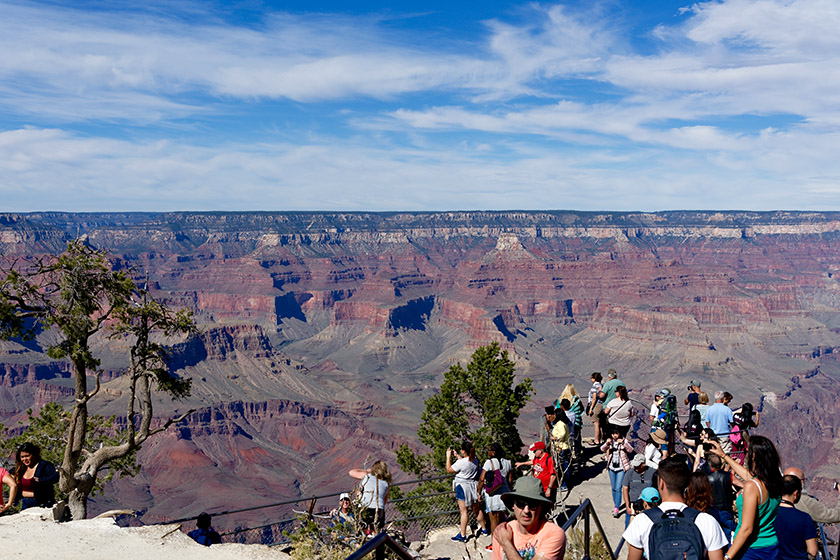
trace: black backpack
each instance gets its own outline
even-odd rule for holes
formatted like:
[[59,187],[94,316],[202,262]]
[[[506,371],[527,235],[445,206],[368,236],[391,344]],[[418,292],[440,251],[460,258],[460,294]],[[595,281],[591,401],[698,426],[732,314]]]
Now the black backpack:
[[695,521],[700,512],[695,509],[687,507],[681,511],[676,509],[663,512],[659,507],[644,511],[653,523],[648,538],[649,560],[703,560],[705,549],[703,537]]
[[684,427],[686,437],[691,438],[695,438],[699,436],[702,430],[701,416],[699,411],[695,408],[690,413],[687,421]]

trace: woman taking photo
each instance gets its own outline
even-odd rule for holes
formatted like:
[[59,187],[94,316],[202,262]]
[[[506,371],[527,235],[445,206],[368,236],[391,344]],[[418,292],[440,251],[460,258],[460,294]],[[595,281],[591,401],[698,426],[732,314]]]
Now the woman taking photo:
[[488,534],[484,517],[479,504],[478,483],[480,468],[472,443],[465,439],[460,447],[457,460],[453,463],[451,458],[455,452],[451,446],[446,452],[446,468],[447,472],[456,474],[453,485],[460,513],[460,532],[452,540],[460,542],[466,542],[466,531],[469,517],[468,508],[472,510],[479,524],[481,530]]
[[724,452],[717,439],[709,438],[705,432],[700,435],[704,442],[711,445],[710,452],[722,458],[734,473],[745,481],[743,492],[736,499],[739,522],[727,556],[733,560],[776,560],[778,556],[778,542],[774,525],[783,489],[783,479],[780,469],[780,460],[774,444],[768,438],[757,435],[749,437],[745,466],[741,465]]
[[633,451],[632,447],[621,435],[617,427],[614,426],[610,434],[610,439],[601,446],[601,450],[606,453],[606,458],[614,506],[613,517],[618,518],[621,514],[620,507],[623,501],[622,488],[625,473],[631,468],[628,453]]
[[370,469],[353,469],[349,471],[349,476],[360,480],[361,496],[360,502],[363,509],[361,517],[370,534],[374,528],[378,533],[384,529],[385,521],[385,509],[392,479],[386,463],[380,460],[374,463]]
[[16,456],[16,466],[14,476],[17,483],[21,500],[21,509],[26,509],[32,507],[51,507],[55,502],[53,485],[59,481],[59,475],[52,463],[41,459],[40,448],[30,442],[26,442],[17,449]]

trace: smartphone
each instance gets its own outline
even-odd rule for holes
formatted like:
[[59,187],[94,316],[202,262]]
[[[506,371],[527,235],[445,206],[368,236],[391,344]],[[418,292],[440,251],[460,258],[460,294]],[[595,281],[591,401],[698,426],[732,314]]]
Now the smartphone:
[[836,492],[840,486],[840,485],[836,480],[833,484],[833,487]]

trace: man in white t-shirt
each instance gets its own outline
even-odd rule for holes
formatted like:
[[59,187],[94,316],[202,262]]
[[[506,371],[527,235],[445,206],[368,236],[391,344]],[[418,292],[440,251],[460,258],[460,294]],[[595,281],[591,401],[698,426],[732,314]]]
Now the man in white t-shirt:
[[[692,474],[684,455],[677,455],[661,460],[658,471],[659,475],[658,490],[663,501],[657,508],[662,512],[673,510],[683,511],[687,506],[683,500],[683,493],[689,482]],[[637,515],[624,532],[623,537],[629,546],[627,560],[641,560],[643,556],[649,560],[658,560],[651,557],[649,549],[649,536],[654,523],[648,515]],[[700,532],[709,560],[724,560],[724,547],[728,546],[728,542],[719,524],[711,515],[700,512],[694,522]]]

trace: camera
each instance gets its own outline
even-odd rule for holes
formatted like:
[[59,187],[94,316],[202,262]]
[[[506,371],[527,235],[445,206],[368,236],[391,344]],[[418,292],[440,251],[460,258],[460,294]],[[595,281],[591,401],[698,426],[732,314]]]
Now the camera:
[[833,484],[833,488],[836,492],[840,486],[840,482],[839,484],[836,480]]
[[644,511],[645,507],[644,506],[645,502],[641,498],[636,500],[632,503],[633,510],[636,512],[640,512]]
[[713,445],[711,443],[705,442],[702,444],[703,446],[704,451],[710,451],[713,447]]

